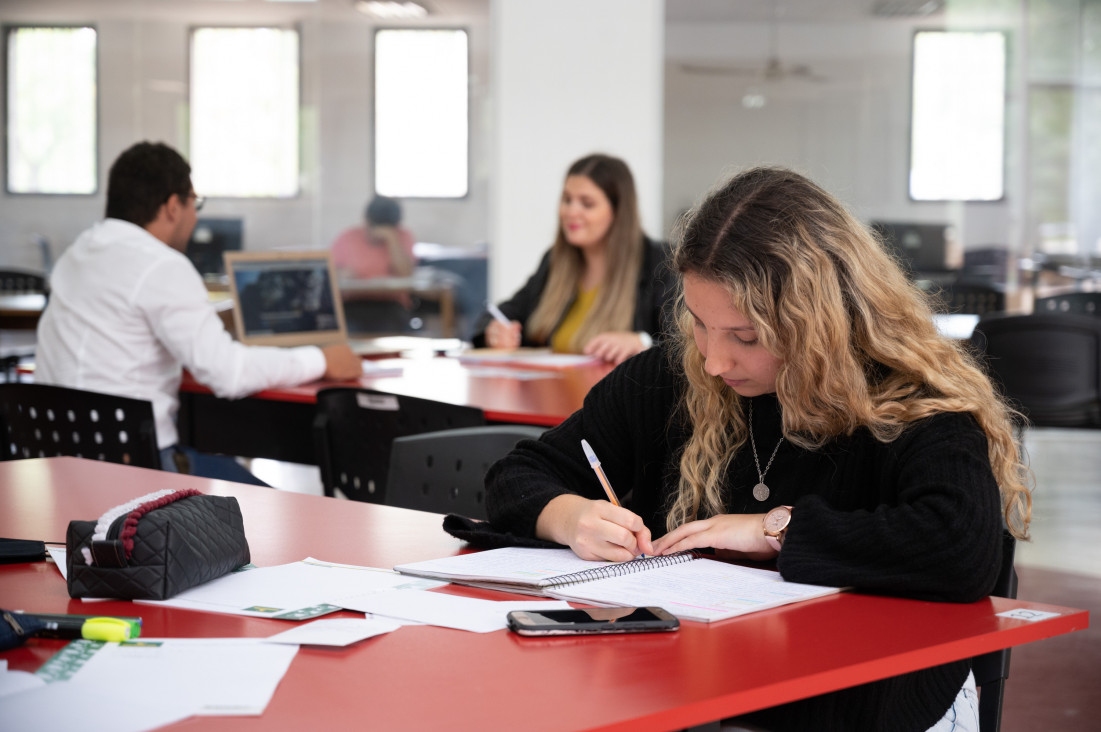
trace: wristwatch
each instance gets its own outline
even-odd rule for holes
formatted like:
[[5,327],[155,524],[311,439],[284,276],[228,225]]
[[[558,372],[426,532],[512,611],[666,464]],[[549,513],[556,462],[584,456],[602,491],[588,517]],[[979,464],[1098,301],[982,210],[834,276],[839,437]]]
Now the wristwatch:
[[781,549],[791,517],[792,506],[779,506],[770,510],[763,518],[762,522],[765,541],[777,551]]

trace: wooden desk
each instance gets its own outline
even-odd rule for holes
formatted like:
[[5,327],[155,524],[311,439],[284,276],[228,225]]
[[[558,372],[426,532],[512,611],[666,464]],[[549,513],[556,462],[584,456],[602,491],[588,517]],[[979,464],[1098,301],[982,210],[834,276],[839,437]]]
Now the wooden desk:
[[451,357],[377,360],[380,365],[401,365],[401,376],[362,378],[357,382],[317,382],[303,386],[262,391],[246,399],[233,401],[217,398],[187,374],[180,388],[180,441],[202,451],[315,464],[312,428],[317,391],[332,386],[360,386],[392,393],[481,408],[490,422],[555,426],[579,408],[590,388],[611,370],[611,366],[599,365],[544,373],[548,378],[526,379],[502,374],[501,369],[466,365]]
[[[381,730],[670,730],[689,726],[1085,628],[1088,612],[1031,602],[990,598],[966,606],[845,593],[712,624],[686,622],[673,634],[527,640],[504,631],[480,634],[429,626],[410,626],[344,649],[301,648],[262,717],[206,717],[182,722],[177,728],[282,730],[367,728]],[[113,505],[160,488],[190,488],[239,498],[254,563],[264,567],[312,557],[378,568],[457,553],[463,545],[440,530],[440,515],[273,490],[71,458],[47,458],[0,463],[0,536],[62,540],[69,519],[94,519]],[[143,635],[181,637],[267,636],[288,628],[287,622],[109,602],[94,606],[97,613],[143,617]],[[56,566],[41,563],[0,566],[0,607],[42,612],[86,614],[88,607],[70,599]],[[33,671],[62,646],[62,641],[36,640],[0,655],[15,669]],[[1033,622],[995,616],[1015,607],[1059,613],[1055,618]],[[450,586],[446,592],[493,599],[523,599],[501,593]]]
[[48,300],[44,294],[36,293],[26,293],[22,294],[0,294],[0,328],[34,330],[40,317],[46,306]]

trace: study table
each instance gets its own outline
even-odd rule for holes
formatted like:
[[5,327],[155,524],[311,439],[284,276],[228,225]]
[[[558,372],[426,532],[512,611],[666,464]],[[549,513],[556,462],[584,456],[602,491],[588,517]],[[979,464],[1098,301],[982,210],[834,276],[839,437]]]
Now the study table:
[[611,370],[611,365],[593,365],[550,371],[541,371],[469,365],[451,357],[381,359],[373,362],[380,366],[401,368],[400,375],[364,377],[352,382],[316,382],[302,386],[265,390],[241,400],[218,399],[187,373],[180,387],[180,441],[202,451],[309,464],[316,464],[311,430],[318,390],[335,386],[360,387],[482,409],[488,422],[555,426],[579,408],[590,388]]
[[[684,622],[678,633],[560,638],[522,638],[506,631],[481,634],[430,626],[409,626],[343,649],[301,648],[262,717],[193,717],[172,728],[226,730],[376,729],[565,730],[661,730],[678,729],[1088,627],[1087,611],[993,597],[969,604],[934,603],[847,592],[710,624]],[[441,531],[439,515],[198,478],[74,458],[47,458],[0,462],[0,537],[63,541],[68,520],[92,520],[112,506],[161,488],[195,488],[205,493],[236,496],[240,503],[254,564],[267,567],[307,558],[381,568],[459,553],[465,545]],[[96,614],[142,616],[144,637],[265,637],[287,629],[289,621],[215,614],[110,601],[94,605]],[[52,562],[0,565],[0,607],[34,612],[88,614],[89,606],[68,597],[64,580]],[[0,654],[14,670],[34,671],[61,647],[64,641],[33,639],[23,646]],[[525,599],[514,595],[449,585],[440,591],[490,599]],[[1014,609],[1057,613],[1048,619],[1029,621],[997,616]]]

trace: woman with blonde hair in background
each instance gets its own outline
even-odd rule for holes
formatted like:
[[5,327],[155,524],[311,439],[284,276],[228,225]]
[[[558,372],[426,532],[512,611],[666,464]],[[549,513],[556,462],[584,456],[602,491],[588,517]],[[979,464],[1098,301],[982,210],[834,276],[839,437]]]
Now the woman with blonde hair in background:
[[496,348],[515,348],[521,346],[549,346],[556,352],[592,354],[615,364],[649,347],[662,329],[661,314],[671,291],[664,247],[648,239],[642,231],[633,176],[622,159],[595,153],[574,162],[568,170],[559,205],[559,224],[555,243],[544,256],[536,272],[514,296],[498,306],[508,325],[484,312],[475,327],[474,345]]
[[[637,555],[712,548],[719,557],[775,561],[784,579],[936,601],[973,602],[991,593],[1000,568],[1003,524],[1018,538],[1026,538],[1032,503],[1012,426],[1015,415],[964,346],[938,335],[924,294],[911,284],[874,234],[828,193],[801,175],[775,167],[742,172],[707,197],[688,217],[672,260],[682,282],[677,303],[678,333],[669,343],[630,359],[593,388],[580,411],[536,441],[523,441],[487,475],[487,510],[495,529],[567,544],[582,558],[621,561]],[[959,729],[977,729],[977,705],[969,659],[769,709],[726,723],[730,729],[923,730],[951,721]],[[579,445],[582,438],[591,444],[613,486],[622,487],[623,508],[608,502]]]

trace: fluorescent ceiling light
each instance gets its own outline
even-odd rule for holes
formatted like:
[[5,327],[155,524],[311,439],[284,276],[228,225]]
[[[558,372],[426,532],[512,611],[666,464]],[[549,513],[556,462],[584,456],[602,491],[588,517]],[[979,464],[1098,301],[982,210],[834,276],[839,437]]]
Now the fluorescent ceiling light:
[[353,4],[356,10],[365,14],[384,19],[397,19],[404,20],[422,18],[428,14],[426,7],[415,2],[409,1],[400,2],[392,0],[355,0]]

